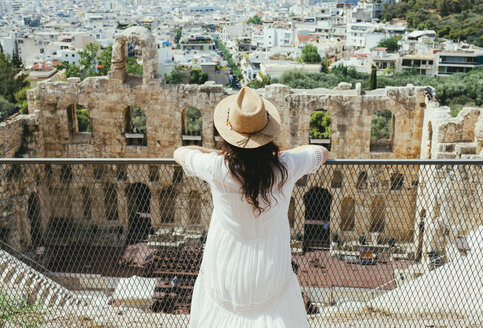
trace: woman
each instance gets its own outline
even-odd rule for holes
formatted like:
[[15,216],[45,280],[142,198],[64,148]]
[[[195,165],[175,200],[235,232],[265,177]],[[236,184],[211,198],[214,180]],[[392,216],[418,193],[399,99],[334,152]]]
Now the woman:
[[291,267],[290,230],[287,213],[291,195],[296,181],[307,173],[316,171],[329,155],[325,148],[317,146],[304,146],[280,153],[273,141],[280,128],[280,117],[275,106],[248,88],[243,88],[239,93],[223,99],[215,108],[214,123],[222,139],[218,146],[219,150],[211,150],[194,146],[181,147],[175,151],[174,158],[184,169],[187,175],[199,177],[211,185],[214,207],[200,271],[193,292],[190,327],[231,327],[289,328],[309,327],[298,281]]

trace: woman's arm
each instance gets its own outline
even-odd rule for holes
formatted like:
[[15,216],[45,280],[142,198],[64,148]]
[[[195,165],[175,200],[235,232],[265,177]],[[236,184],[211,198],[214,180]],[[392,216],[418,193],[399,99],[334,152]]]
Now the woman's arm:
[[181,161],[180,154],[181,154],[183,149],[190,150],[197,150],[203,153],[213,153],[221,154],[221,150],[211,149],[206,148],[198,146],[184,146],[176,149],[173,155],[174,159],[177,163],[181,165]]
[[324,159],[322,163],[323,163],[327,160],[329,156],[329,152],[325,147],[316,145],[303,145],[292,149],[286,150],[285,151],[285,152],[292,153],[298,153],[308,148],[313,147],[321,148],[323,153],[323,157]]

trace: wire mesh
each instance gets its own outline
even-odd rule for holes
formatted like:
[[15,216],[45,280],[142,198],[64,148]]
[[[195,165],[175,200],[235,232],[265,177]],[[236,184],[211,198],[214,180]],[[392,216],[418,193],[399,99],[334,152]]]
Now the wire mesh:
[[[209,185],[196,178],[184,176],[182,169],[171,161],[153,160],[0,160],[0,325],[18,326],[101,327],[187,327],[193,288],[199,270],[213,206]],[[482,265],[483,161],[332,161],[297,182],[290,203],[288,216],[291,232],[292,266],[298,277],[311,327],[382,327],[417,326],[422,322],[431,326],[478,327],[483,324]]]

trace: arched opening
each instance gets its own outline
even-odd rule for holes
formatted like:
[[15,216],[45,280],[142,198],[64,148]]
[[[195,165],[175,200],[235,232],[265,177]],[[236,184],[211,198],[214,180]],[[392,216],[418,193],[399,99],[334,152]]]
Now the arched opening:
[[356,186],[357,189],[366,189],[367,187],[367,181],[368,177],[367,172],[364,171],[359,173]]
[[91,215],[92,201],[90,195],[90,191],[88,187],[85,186],[81,188],[81,193],[83,209],[83,216],[85,220],[89,220],[91,219]]
[[141,47],[138,42],[126,42],[127,60],[127,69],[128,75],[137,76],[143,76],[143,51]]
[[428,159],[431,159],[432,157],[432,143],[433,133],[432,124],[433,123],[429,122],[428,127],[428,143],[427,141],[428,148],[427,153],[428,151]]
[[288,214],[289,224],[291,229],[293,229],[295,224],[295,198],[292,196],[289,203]]
[[341,205],[341,212],[340,229],[343,231],[352,231],[354,230],[355,222],[354,218],[355,210],[355,201],[351,198],[353,197],[346,197],[342,200]]
[[176,197],[176,193],[175,189],[171,188],[162,189],[159,193],[160,219],[162,224],[175,224]]
[[372,202],[371,205],[371,221],[370,225],[369,232],[384,232],[385,224],[385,214],[386,210],[385,206],[385,202],[383,198],[379,196],[376,196]]
[[201,224],[201,205],[202,201],[200,193],[197,191],[190,191],[189,194],[189,203],[188,201],[189,209],[189,223],[197,225]]
[[330,244],[330,208],[332,200],[332,196],[328,190],[320,187],[313,187],[304,195],[303,199],[305,207],[305,221],[304,230],[305,234],[304,238],[303,247],[304,251],[312,247],[328,247]]
[[343,176],[341,172],[337,170],[333,174],[331,182],[331,187],[334,188],[341,188],[342,186],[343,180]]
[[72,137],[76,134],[83,134],[90,135],[92,132],[92,128],[89,111],[86,108],[86,107],[76,103],[67,106],[67,114],[69,130]]
[[194,107],[188,106],[183,110],[182,115],[182,141],[183,145],[202,145],[202,118],[200,110],[199,110]]
[[104,200],[105,212],[105,216],[108,221],[117,221],[118,219],[118,200],[116,186],[113,184],[108,183],[104,185]]
[[41,222],[40,205],[38,197],[36,194],[32,193],[28,200],[28,217],[30,224],[30,230],[32,246],[36,247],[40,246],[42,241],[41,228]]
[[141,183],[134,183],[129,185],[126,189],[127,204],[128,210],[129,229],[127,237],[127,243],[132,244],[137,242],[146,240],[149,234],[153,234],[154,232],[151,222],[150,200],[151,194],[149,187]]
[[394,116],[390,110],[383,109],[374,113],[372,117],[371,127],[370,152],[392,152],[393,150],[394,131],[395,121]]
[[393,190],[402,190],[404,183],[404,175],[396,172],[392,174],[390,180],[391,178],[391,185],[390,189]]
[[146,124],[146,116],[144,111],[138,106],[133,105],[128,107],[125,114],[125,133],[126,141],[127,145],[143,146],[147,146],[147,142],[146,131],[147,133]]
[[312,112],[310,117],[309,138],[309,144],[317,144],[325,146],[329,151],[331,147],[331,116],[328,111],[323,109],[319,109]]

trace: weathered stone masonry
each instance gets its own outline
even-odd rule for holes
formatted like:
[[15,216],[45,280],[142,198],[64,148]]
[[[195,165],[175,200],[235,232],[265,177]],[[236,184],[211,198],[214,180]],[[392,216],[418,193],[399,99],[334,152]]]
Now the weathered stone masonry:
[[[37,88],[28,92],[29,114],[0,126],[0,135],[9,135],[0,146],[3,157],[11,157],[21,145],[21,138],[15,137],[20,131],[21,122],[36,122],[28,125],[33,132],[27,157],[121,158],[169,158],[177,147],[182,145],[183,112],[188,105],[197,108],[202,116],[202,146],[214,147],[213,110],[217,103],[232,92],[219,85],[167,85],[157,75],[157,58],[152,37],[144,28],[134,27],[117,37],[114,45],[112,70],[107,77],[92,77],[81,82],[75,77],[66,82],[52,81],[39,83]],[[331,158],[469,158],[482,156],[483,132],[483,116],[480,108],[466,108],[455,118],[450,117],[448,108],[442,107],[427,95],[424,87],[391,87],[364,92],[359,87],[348,89],[344,84],[333,90],[326,89],[298,90],[282,85],[271,85],[256,91],[276,105],[282,118],[282,131],[276,141],[284,149],[309,143],[309,120],[312,110],[323,109],[329,111],[332,117]],[[40,198],[42,233],[46,233],[49,222],[61,213],[52,214],[51,207],[71,201],[71,208],[82,207],[82,187],[95,189],[97,194],[92,194],[91,220],[84,220],[82,211],[63,212],[62,217],[69,217],[82,226],[124,227],[120,240],[109,232],[99,232],[94,242],[98,244],[109,243],[114,239],[121,243],[126,238],[129,221],[127,188],[137,183],[148,187],[150,195],[150,211],[154,227],[193,224],[188,210],[192,193],[198,191],[202,206],[200,223],[205,226],[209,223],[211,202],[207,187],[199,191],[191,178],[185,178],[181,185],[171,178],[158,181],[149,181],[149,167],[142,166],[127,170],[127,180],[115,178],[120,168],[108,167],[113,172],[96,180],[93,171],[74,170],[72,181],[82,178],[85,184],[68,187],[58,179],[51,180],[42,172],[34,190],[22,179],[14,186],[7,186],[5,179],[2,185],[2,201],[10,203],[0,221],[10,226],[9,240],[21,240],[22,246],[31,246],[30,225],[25,215],[29,197],[34,193],[50,196]],[[385,211],[390,214],[391,222],[386,222],[380,240],[395,236],[401,241],[417,242],[421,211],[436,212],[426,204],[436,201],[427,198],[424,187],[416,169],[406,170],[399,189],[387,195],[387,186],[391,184],[390,177],[401,173],[396,166],[366,177],[368,188],[357,188],[360,172],[349,166],[338,172],[343,178],[340,185],[331,183],[337,167],[323,168],[327,175],[323,180],[296,186],[297,195],[303,195],[315,186],[322,187],[332,194],[338,189],[349,195],[358,195],[352,199],[332,199],[330,214],[332,232],[338,232],[343,240],[353,240],[366,233],[371,225],[365,213],[370,213],[372,204],[380,205],[380,196],[386,199]],[[370,152],[371,116],[380,109],[390,110],[393,115],[392,152]],[[127,107],[137,105],[146,113],[146,146],[129,145],[127,141]],[[125,41],[136,41],[142,49],[144,77],[127,76]],[[67,109],[72,104],[84,105],[89,112],[93,132],[76,132]],[[104,203],[107,183],[115,187],[118,207],[118,220],[108,221]],[[349,231],[341,231],[341,216],[348,216],[344,209],[347,204],[355,205],[354,227]],[[291,220],[302,227],[304,220],[304,206],[302,198],[297,198]],[[170,203],[174,204],[175,222],[163,223],[163,205]],[[442,185],[447,175],[441,174],[433,179]],[[61,166],[54,168],[53,177],[61,174]],[[174,168],[170,166],[167,176],[174,177]],[[51,191],[42,184],[42,180],[51,184]],[[169,202],[159,194],[170,194]],[[42,199],[50,199],[46,204]]]

